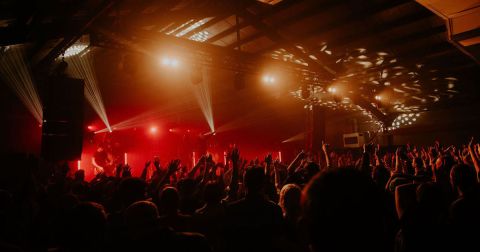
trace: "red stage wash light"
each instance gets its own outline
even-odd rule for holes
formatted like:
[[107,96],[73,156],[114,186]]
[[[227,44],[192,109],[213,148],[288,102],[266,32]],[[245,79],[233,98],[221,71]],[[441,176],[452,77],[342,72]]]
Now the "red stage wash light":
[[278,153],[278,155],[279,161],[282,162],[282,154],[280,150]]
[[127,165],[128,163],[128,157],[126,151],[124,154],[124,164]]
[[79,159],[77,162],[77,170],[80,170],[81,168],[81,162]]
[[227,153],[225,150],[223,153],[224,161],[225,166],[227,163]]
[[196,164],[196,155],[194,151],[192,154],[193,166],[192,166],[193,168]]
[[93,125],[89,125],[88,124],[87,129],[91,131],[95,130],[95,127]]
[[156,126],[152,126],[151,128],[150,126],[150,133],[155,134],[157,131],[158,130]]

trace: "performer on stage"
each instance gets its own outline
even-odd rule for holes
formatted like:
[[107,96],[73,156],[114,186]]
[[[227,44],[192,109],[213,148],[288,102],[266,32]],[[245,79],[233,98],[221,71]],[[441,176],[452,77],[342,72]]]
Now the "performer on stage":
[[114,170],[115,166],[114,161],[112,157],[112,155],[105,146],[101,145],[97,148],[97,149],[92,158],[92,163],[94,167],[94,172],[95,174],[102,173],[102,172],[109,176],[113,175]]

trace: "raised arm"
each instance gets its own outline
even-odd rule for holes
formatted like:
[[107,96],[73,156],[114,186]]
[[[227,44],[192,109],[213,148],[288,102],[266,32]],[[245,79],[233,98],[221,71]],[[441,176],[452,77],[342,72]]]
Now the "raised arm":
[[144,166],[144,170],[143,168],[141,175],[141,180],[142,178],[145,182],[147,179],[147,175],[148,169],[151,163],[151,161],[149,160],[147,160]]
[[180,164],[180,160],[176,159],[177,160],[173,160],[168,164],[167,171],[163,177],[160,178],[155,187],[155,192],[159,192],[157,191],[166,183],[167,183],[171,175],[175,173],[178,169]]
[[326,163],[326,165],[327,169],[331,168],[330,158],[329,155],[329,150],[328,152],[329,145],[327,144],[323,141],[322,142],[322,151],[323,151]]
[[395,168],[394,172],[399,172],[400,166],[400,153],[401,149],[402,148],[398,147],[395,152]]
[[478,160],[474,150],[473,144],[474,138],[472,137],[468,145],[468,150],[472,160],[474,166],[477,173],[477,179],[480,172],[480,167],[479,160]]
[[187,177],[193,179],[195,175],[198,170],[205,162],[206,157],[203,154],[200,159],[197,162],[193,168],[189,171],[187,176],[189,176]]
[[380,146],[378,143],[375,148],[374,155],[375,162],[375,166],[380,166],[381,164],[380,158],[379,158],[378,154],[380,147]]

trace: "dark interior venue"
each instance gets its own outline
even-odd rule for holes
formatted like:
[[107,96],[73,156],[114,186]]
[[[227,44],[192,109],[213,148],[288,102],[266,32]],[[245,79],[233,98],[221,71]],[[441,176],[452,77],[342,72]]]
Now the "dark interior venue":
[[480,0],[230,0],[0,0],[0,109],[3,120],[0,127],[0,251],[215,251],[291,251],[310,252],[383,251],[389,252],[446,251],[478,251],[480,232]]

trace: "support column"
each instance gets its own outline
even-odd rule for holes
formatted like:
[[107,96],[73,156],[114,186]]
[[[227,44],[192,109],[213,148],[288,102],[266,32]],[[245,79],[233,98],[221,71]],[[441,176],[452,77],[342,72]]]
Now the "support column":
[[311,151],[309,152],[315,153],[321,150],[321,145],[323,140],[325,140],[326,134],[326,117],[325,108],[318,106],[314,106],[306,108],[306,128],[305,132],[306,132],[305,138],[306,142],[306,151]]

